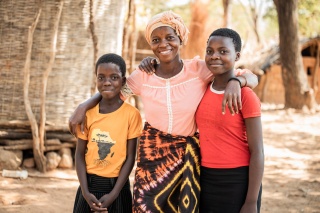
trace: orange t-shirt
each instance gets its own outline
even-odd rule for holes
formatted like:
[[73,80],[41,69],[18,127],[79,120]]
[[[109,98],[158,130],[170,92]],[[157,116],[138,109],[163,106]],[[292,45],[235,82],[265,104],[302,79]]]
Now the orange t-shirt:
[[78,137],[84,140],[87,140],[87,148],[85,157],[87,173],[94,174],[104,177],[118,177],[120,171],[123,164],[126,159],[127,149],[127,140],[141,136],[142,128],[142,120],[139,111],[134,107],[128,103],[124,102],[120,108],[112,113],[104,114],[99,114],[99,104],[86,112],[86,123],[85,134],[78,134]]
[[200,136],[201,165],[210,168],[235,168],[249,165],[250,157],[249,147],[247,142],[246,127],[244,121],[245,118],[261,116],[260,100],[252,90],[251,88],[245,87],[241,89],[242,109],[239,114],[232,116],[227,107],[225,116],[221,112],[221,105],[224,94],[224,91],[215,91],[210,85],[204,95],[202,100],[199,105],[196,115],[196,122],[199,130]]

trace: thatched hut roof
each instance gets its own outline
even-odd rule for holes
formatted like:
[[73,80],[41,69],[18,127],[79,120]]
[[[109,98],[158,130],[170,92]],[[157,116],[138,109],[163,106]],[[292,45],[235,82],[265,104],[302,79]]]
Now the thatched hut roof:
[[[279,45],[274,45],[269,48],[270,49],[259,51],[254,59],[254,60],[243,62],[242,61],[241,67],[245,67],[250,69],[257,74],[263,74],[263,72],[267,72],[270,67],[275,64],[279,65],[280,63],[281,65],[280,52]],[[320,38],[318,35],[318,37],[302,39],[300,42],[301,46],[301,52],[302,56],[311,56],[315,57],[315,52],[314,45],[315,45],[320,42]]]

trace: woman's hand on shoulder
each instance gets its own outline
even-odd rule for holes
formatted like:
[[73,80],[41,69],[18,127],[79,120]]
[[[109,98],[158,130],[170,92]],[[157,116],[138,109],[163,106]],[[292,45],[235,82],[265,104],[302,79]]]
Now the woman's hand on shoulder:
[[236,75],[241,82],[242,87],[250,87],[252,89],[256,87],[258,85],[259,81],[257,75],[252,72],[251,70],[247,69],[243,68],[245,69],[236,69],[235,72]]
[[242,109],[241,96],[241,88],[239,82],[235,80],[230,80],[227,85],[226,89],[225,90],[224,97],[222,103],[222,114],[225,114],[226,106],[227,105],[229,109],[231,114],[233,115],[240,112],[238,111]]
[[150,75],[152,75],[155,71],[155,65],[157,65],[157,61],[156,58],[151,57],[147,56],[149,57],[144,58],[140,63],[138,66],[141,71],[145,72]]

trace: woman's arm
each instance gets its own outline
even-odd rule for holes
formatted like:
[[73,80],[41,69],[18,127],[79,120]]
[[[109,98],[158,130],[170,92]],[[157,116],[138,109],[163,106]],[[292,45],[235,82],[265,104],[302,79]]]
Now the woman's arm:
[[251,89],[255,88],[258,84],[258,77],[249,70],[247,69],[237,69],[236,71],[237,79],[239,79],[241,84],[241,87],[245,87],[246,86],[251,88]]
[[80,125],[80,129],[82,134],[84,132],[84,128],[86,111],[92,108],[98,104],[102,98],[103,97],[99,94],[101,93],[98,93],[96,94],[84,102],[79,105],[76,109],[72,115],[69,119],[69,128],[70,132],[74,135],[77,135],[77,125]]
[[113,201],[117,198],[120,192],[128,179],[129,176],[133,168],[135,162],[136,152],[137,138],[132,138],[134,139],[129,139],[127,142],[127,154],[126,159],[120,171],[118,178],[114,187],[110,193],[105,195],[99,200],[102,204],[102,207],[107,207],[111,205]]
[[246,86],[252,88],[256,87],[258,84],[258,80],[257,76],[247,69],[237,69],[236,72],[237,77],[236,78],[229,81],[225,90],[224,97],[222,103],[222,113],[225,114],[226,105],[227,105],[232,115],[237,112],[237,115],[242,108],[241,95],[241,87],[245,87]]
[[86,169],[85,156],[85,152],[87,144],[87,141],[80,139],[78,139],[75,155],[75,163],[77,175],[79,180],[82,193],[83,196],[86,200],[91,209],[95,211],[103,211],[108,209],[103,208],[102,209],[101,204],[93,194],[91,194],[88,188],[87,179]]
[[247,131],[247,136],[250,153],[249,176],[249,181],[247,194],[245,202],[240,212],[257,212],[257,201],[260,188],[262,181],[263,174],[264,168],[264,158],[263,143],[262,132],[261,117],[256,117],[250,118],[245,119],[245,123]]
[[155,72],[155,65],[157,65],[157,62],[156,58],[154,58],[149,56],[143,59],[142,60],[138,66],[140,70],[145,72],[151,75],[152,74]]

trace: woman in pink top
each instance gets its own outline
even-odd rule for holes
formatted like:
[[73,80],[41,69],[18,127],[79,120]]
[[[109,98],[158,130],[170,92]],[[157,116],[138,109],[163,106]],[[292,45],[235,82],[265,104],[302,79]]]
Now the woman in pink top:
[[[182,43],[186,43],[189,32],[181,17],[169,11],[155,15],[149,22],[146,28],[146,38],[152,50],[160,62],[155,68],[155,72],[151,75],[136,69],[127,79],[127,84],[122,90],[122,95],[127,96],[132,94],[140,96],[143,103],[146,121],[144,129],[140,139],[138,150],[137,168],[135,175],[133,212],[164,212],[168,213],[175,212],[198,212],[200,188],[199,181],[200,172],[199,149],[198,137],[195,135],[196,127],[194,115],[208,84],[213,78],[204,61],[196,58],[189,60],[182,60],[179,53]],[[236,81],[230,81],[226,90],[226,94],[223,104],[227,102],[229,107],[238,111],[238,107],[241,108],[239,83],[244,86],[246,85],[254,87],[257,83],[257,77],[250,73]],[[86,110],[94,106],[101,98],[98,94],[79,106],[71,118],[69,124],[74,134],[74,126],[82,122]]]

